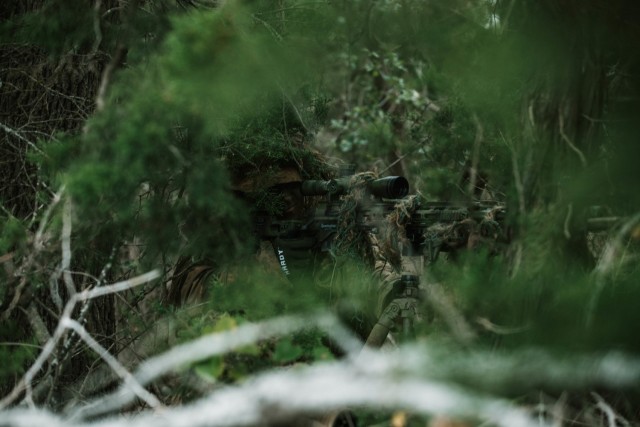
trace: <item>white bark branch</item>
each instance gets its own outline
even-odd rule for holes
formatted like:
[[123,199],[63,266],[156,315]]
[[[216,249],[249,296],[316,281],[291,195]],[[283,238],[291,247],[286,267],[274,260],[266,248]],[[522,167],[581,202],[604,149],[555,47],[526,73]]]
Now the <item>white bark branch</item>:
[[76,294],[76,288],[69,269],[71,260],[71,243],[72,221],[72,203],[69,197],[65,202],[63,213],[63,224],[61,240],[62,250],[62,254],[61,269],[69,296],[70,297]]
[[[259,323],[243,325],[233,330],[206,335],[188,343],[175,347],[160,355],[143,362],[136,371],[133,377],[141,386],[145,386],[161,376],[199,361],[218,355],[224,354],[247,345],[278,336],[286,335],[310,327],[319,327],[332,338],[349,354],[355,355],[362,347],[362,343],[355,338],[331,316],[324,315],[310,318],[298,317],[282,317]],[[71,415],[71,419],[79,419],[111,412],[130,404],[137,397],[128,386],[124,385],[111,394],[98,399],[78,409]]]
[[[524,427],[545,426],[532,418],[529,413],[505,400],[473,394],[452,385],[422,379],[413,375],[403,375],[396,372],[395,354],[380,354],[363,358],[361,367],[368,363],[376,365],[375,373],[354,367],[351,360],[285,370],[275,371],[260,375],[239,386],[226,388],[199,400],[193,404],[174,408],[167,408],[160,413],[146,411],[130,417],[117,417],[89,424],[82,424],[64,420],[64,426],[77,427],[91,425],[98,427],[139,427],[146,426],[163,427],[236,426],[266,425],[270,422],[284,422],[299,414],[323,414],[348,407],[366,407],[390,410],[403,408],[415,413],[427,415],[441,414],[489,421],[495,425],[507,427]],[[4,416],[9,426],[26,426],[28,422],[38,421],[42,425],[57,426],[62,424],[58,417],[35,412],[9,411]]]
[[66,305],[60,320],[51,338],[44,346],[41,352],[32,365],[21,379],[7,396],[0,400],[0,410],[5,408],[16,400],[22,392],[25,392],[25,401],[30,407],[35,408],[32,396],[32,382],[35,376],[42,368],[47,359],[50,357],[67,328],[66,321],[71,319],[71,315],[76,305],[79,301],[95,298],[100,296],[122,291],[148,282],[157,278],[162,274],[157,270],[152,271],[136,277],[107,286],[83,291],[72,296]]
[[[459,352],[423,343],[417,343],[389,353],[366,349],[358,354],[354,352],[336,362],[276,370],[248,378],[243,384],[218,390],[192,404],[160,411],[143,411],[129,417],[116,417],[94,422],[83,422],[80,418],[107,412],[95,409],[98,403],[108,403],[113,410],[119,409],[136,394],[127,386],[104,399],[78,409],[71,418],[62,419],[55,415],[36,411],[13,410],[1,412],[0,417],[9,426],[42,425],[76,427],[139,427],[151,425],[157,427],[238,426],[285,422],[299,415],[324,414],[350,407],[362,407],[386,410],[404,409],[416,414],[445,416],[485,421],[493,425],[509,427],[547,425],[534,419],[532,414],[504,399],[462,388],[458,380],[478,390],[499,390],[508,388],[545,386],[566,388],[602,386],[615,389],[634,387],[640,382],[640,360],[617,353],[560,359],[538,350],[504,353],[473,351]],[[234,330],[207,336],[174,348],[142,364],[129,383],[141,386],[164,374],[211,356],[224,353],[256,341],[310,326],[316,326],[331,332],[337,329],[336,321],[325,316],[309,317],[283,317],[256,324],[243,325]],[[61,325],[82,332],[76,321],[67,320]],[[599,408],[611,418],[607,407],[600,402]]]
[[10,134],[14,136],[24,142],[37,152],[40,154],[43,154],[42,150],[38,148],[35,144],[28,139],[23,136],[17,131],[11,128],[4,124],[0,123],[0,129],[4,130],[5,132]]
[[72,319],[62,319],[63,326],[76,332],[84,342],[102,358],[109,366],[124,382],[124,386],[130,389],[134,394],[145,402],[151,407],[156,409],[162,406],[161,402],[157,398],[157,397],[148,391],[141,385],[137,382],[130,372],[120,364],[116,358],[112,355],[93,338],[80,323]]

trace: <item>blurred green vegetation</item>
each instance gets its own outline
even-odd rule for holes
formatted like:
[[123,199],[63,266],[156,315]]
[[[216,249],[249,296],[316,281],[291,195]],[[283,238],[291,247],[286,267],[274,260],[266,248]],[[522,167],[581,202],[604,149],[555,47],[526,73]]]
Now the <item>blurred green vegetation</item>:
[[[635,303],[640,293],[637,285],[639,225],[619,237],[622,248],[616,263],[593,273],[607,243],[573,225],[588,206],[603,205],[614,215],[627,218],[638,212],[640,104],[637,9],[632,1],[481,1],[357,0],[342,2],[278,1],[227,2],[222,7],[181,8],[170,2],[152,2],[131,10],[120,22],[105,21],[104,50],[124,44],[129,50],[122,67],[111,77],[103,109],[93,112],[82,131],[39,141],[44,154],[31,153],[42,179],[54,187],[65,185],[74,207],[73,251],[92,266],[104,266],[117,246],[136,240],[145,246],[137,269],[169,264],[179,254],[216,260],[216,266],[244,259],[255,248],[248,209],[232,193],[233,180],[240,174],[260,176],[270,165],[303,164],[305,178],[327,177],[332,159],[356,164],[358,170],[407,175],[414,191],[431,200],[469,200],[477,197],[465,179],[471,169],[484,181],[483,197],[507,203],[512,244],[498,255],[475,251],[429,265],[428,276],[442,283],[478,335],[473,345],[511,349],[534,345],[561,352],[622,350],[637,354],[640,350],[634,326],[640,319]],[[326,308],[339,312],[355,330],[371,322],[371,286],[356,259],[335,289],[303,281],[295,288],[253,270],[229,287],[211,281],[210,309],[253,319]],[[48,1],[41,11],[2,23],[2,40],[35,44],[53,55],[88,52],[94,40],[91,10],[77,2]],[[323,343],[314,335],[307,341],[295,336],[243,355],[255,361],[268,354],[272,362],[284,364],[330,357]],[[3,213],[0,252],[23,251],[31,223]],[[215,358],[195,368],[207,375],[238,377],[247,371],[242,363]],[[501,335],[477,323],[478,318],[517,332]],[[188,337],[213,330],[195,320]],[[58,209],[54,222],[58,235],[61,213]],[[22,29],[10,40],[9,30]]]

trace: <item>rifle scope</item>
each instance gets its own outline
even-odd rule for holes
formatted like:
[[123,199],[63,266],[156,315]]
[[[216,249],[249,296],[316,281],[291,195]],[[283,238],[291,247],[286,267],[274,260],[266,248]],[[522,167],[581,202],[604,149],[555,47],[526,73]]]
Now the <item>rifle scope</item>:
[[[367,188],[370,193],[379,198],[396,199],[403,198],[408,194],[409,188],[408,180],[401,176],[391,176],[383,178],[377,179],[367,182]],[[345,194],[349,191],[350,177],[345,177],[326,181],[320,180],[306,180],[301,183],[301,193],[306,196],[331,195],[341,195]]]

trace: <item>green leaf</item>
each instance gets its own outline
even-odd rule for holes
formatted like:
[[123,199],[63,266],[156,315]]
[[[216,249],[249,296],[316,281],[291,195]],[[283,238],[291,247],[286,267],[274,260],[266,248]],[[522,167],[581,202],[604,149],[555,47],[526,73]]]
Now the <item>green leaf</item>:
[[214,357],[210,359],[195,366],[194,371],[195,369],[196,374],[208,381],[214,381],[221,376],[225,368],[225,364],[222,357]]
[[273,355],[273,360],[277,362],[288,363],[286,362],[291,362],[302,356],[303,352],[302,348],[300,346],[296,345],[288,338],[282,340],[277,343]]

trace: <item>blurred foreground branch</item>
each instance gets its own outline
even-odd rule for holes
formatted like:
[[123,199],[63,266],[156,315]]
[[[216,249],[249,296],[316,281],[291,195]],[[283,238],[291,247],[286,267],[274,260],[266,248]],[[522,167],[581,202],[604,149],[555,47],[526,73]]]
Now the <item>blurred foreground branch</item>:
[[[485,421],[495,425],[512,427],[547,425],[545,420],[534,419],[534,409],[517,406],[503,397],[524,388],[537,387],[560,390],[600,387],[619,390],[631,388],[640,381],[640,361],[620,353],[561,358],[540,350],[501,353],[480,351],[456,352],[438,345],[418,343],[389,352],[381,352],[369,349],[358,351],[358,344],[333,317],[326,315],[308,317],[280,317],[260,323],[243,325],[233,330],[208,335],[176,347],[143,363],[132,376],[116,363],[70,318],[61,323],[61,328],[72,328],[117,371],[125,381],[120,389],[105,397],[72,409],[70,417],[66,418],[34,408],[6,410],[0,414],[6,426],[22,426],[41,425],[76,427],[94,425],[109,427],[142,426],[168,427],[183,425],[187,419],[190,426],[262,425],[272,422],[286,422],[301,414],[316,415],[347,408],[364,407],[380,410],[404,409],[416,414],[447,416]],[[94,422],[86,420],[100,414],[116,413],[139,396],[153,407],[154,399],[148,402],[142,388],[162,376],[209,357],[222,354],[277,335],[289,334],[310,327],[320,328],[345,349],[347,356],[335,362],[278,369],[250,377],[240,385],[219,389],[188,405],[143,411],[128,417],[116,417]],[[125,282],[78,294],[82,297],[89,298],[157,278],[155,271]],[[39,367],[37,362],[21,382],[23,389]],[[46,347],[38,360],[41,365],[47,354]]]

